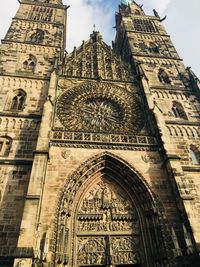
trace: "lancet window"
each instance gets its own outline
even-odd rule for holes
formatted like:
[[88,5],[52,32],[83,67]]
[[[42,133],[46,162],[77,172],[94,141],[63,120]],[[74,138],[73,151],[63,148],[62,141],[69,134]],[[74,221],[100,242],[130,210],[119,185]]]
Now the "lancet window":
[[32,72],[34,72],[36,64],[36,59],[33,55],[29,55],[29,57],[24,61],[22,65],[22,69],[25,71]]
[[11,98],[10,105],[10,110],[13,111],[22,111],[24,107],[24,105],[26,98],[26,93],[21,89],[19,89],[15,91]]
[[42,30],[38,29],[33,33],[32,34],[29,38],[28,41],[32,43],[36,43],[38,44],[43,42],[44,36],[44,32]]
[[149,52],[152,53],[158,54],[159,52],[159,46],[156,44],[152,42],[150,43],[149,44]]
[[53,13],[53,10],[49,8],[45,7],[42,7],[34,6],[33,9],[30,14],[29,17],[31,20],[40,21],[44,21],[48,22],[51,21]]
[[184,119],[186,120],[188,119],[183,107],[182,104],[176,101],[173,101],[172,111],[175,117],[178,118]]
[[151,32],[156,33],[157,31],[157,30],[155,26],[152,21],[144,19],[134,19],[133,22],[134,27],[136,31],[147,32]]
[[171,80],[169,76],[166,72],[165,70],[161,69],[159,69],[158,76],[159,81],[162,83],[167,84],[171,84]]

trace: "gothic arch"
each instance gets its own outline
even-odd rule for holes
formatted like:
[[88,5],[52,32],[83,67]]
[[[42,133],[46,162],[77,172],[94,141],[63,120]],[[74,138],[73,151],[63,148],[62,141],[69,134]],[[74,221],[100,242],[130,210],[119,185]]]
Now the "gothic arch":
[[158,72],[158,78],[160,82],[160,83],[167,84],[171,84],[171,80],[168,74],[164,69],[160,68]]
[[[70,266],[106,266],[107,260],[112,261],[113,266],[126,266],[126,264],[133,266],[141,266],[149,267],[155,264],[165,265],[167,261],[167,255],[165,243],[163,237],[164,229],[160,226],[161,214],[157,206],[157,202],[145,180],[142,177],[134,168],[115,155],[106,152],[94,157],[83,164],[78,169],[67,181],[59,197],[58,205],[55,224],[55,240],[53,252],[54,256],[54,264],[67,264],[68,261]],[[108,235],[106,231],[110,231],[109,236],[113,238],[112,242],[117,242],[116,235],[121,239],[120,243],[125,239],[130,249],[127,254],[117,251],[121,258],[112,256],[107,252],[111,250],[107,248],[109,241],[106,239]],[[84,253],[85,259],[79,259],[79,248],[91,240],[92,240],[94,247],[96,242],[104,246],[103,252],[96,251],[90,261]],[[99,198],[95,200],[94,195],[96,196],[99,189],[102,193],[105,190],[113,193],[107,194],[107,201],[102,197],[101,202],[106,207],[95,213],[93,205],[98,202]],[[87,234],[82,236],[79,226],[79,220],[81,225],[89,225],[90,229],[90,238]],[[104,220],[105,216],[113,219],[105,219],[108,225],[98,233],[98,223],[104,226]],[[121,206],[122,214],[119,210],[119,207],[115,208],[115,215],[113,212],[113,203],[126,203]],[[89,202],[83,199],[86,196],[90,196]],[[109,217],[103,213],[113,213]],[[84,210],[82,207],[84,201],[91,204],[84,204]],[[118,229],[116,225],[121,225],[122,228]],[[141,246],[140,252],[135,249]],[[111,198],[115,195],[116,201]],[[90,227],[96,228],[93,232]],[[129,207],[126,210],[125,206]],[[127,225],[125,230],[124,225]],[[121,260],[123,262],[116,262]],[[88,210],[85,210],[87,206]],[[113,226],[117,232],[115,232]]]
[[150,42],[148,48],[149,48],[149,52],[155,54],[159,54],[160,52],[158,44],[154,42]]
[[21,89],[13,90],[11,93],[8,97],[7,102],[6,100],[5,110],[11,111],[14,112],[18,112],[23,111],[27,95],[25,91],[24,90],[20,88]]
[[23,60],[21,68],[22,71],[30,72],[34,72],[36,66],[37,60],[35,56],[31,54],[30,54]]
[[173,101],[172,106],[172,111],[175,117],[178,118],[186,120],[188,119],[185,111],[183,106],[180,102],[176,101]]
[[31,43],[39,44],[43,43],[44,37],[44,31],[40,29],[37,29],[33,31],[28,34],[28,38],[27,41]]

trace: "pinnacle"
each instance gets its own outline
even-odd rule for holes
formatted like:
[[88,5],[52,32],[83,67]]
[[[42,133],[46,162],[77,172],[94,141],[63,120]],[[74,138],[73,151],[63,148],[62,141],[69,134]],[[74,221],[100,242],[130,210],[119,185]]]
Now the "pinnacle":
[[121,0],[121,3],[124,5],[128,6],[131,2],[130,0]]

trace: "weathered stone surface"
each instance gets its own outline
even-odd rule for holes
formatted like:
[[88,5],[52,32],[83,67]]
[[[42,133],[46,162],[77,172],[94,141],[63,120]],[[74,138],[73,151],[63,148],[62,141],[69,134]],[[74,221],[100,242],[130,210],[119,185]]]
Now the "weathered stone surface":
[[199,117],[200,105],[198,82],[190,69],[186,70],[160,20],[159,16],[155,11],[155,16],[146,16],[141,7],[134,2],[128,6],[121,5],[116,21],[117,33],[113,48],[105,44],[99,32],[93,32],[88,40],[67,56],[64,52],[65,44],[66,8],[60,0],[40,1],[23,1],[0,48],[0,266],[6,267],[59,266],[77,267],[92,266],[180,267],[185,266],[195,267],[199,266],[198,254],[200,241],[200,186],[199,182],[200,162],[200,121]]

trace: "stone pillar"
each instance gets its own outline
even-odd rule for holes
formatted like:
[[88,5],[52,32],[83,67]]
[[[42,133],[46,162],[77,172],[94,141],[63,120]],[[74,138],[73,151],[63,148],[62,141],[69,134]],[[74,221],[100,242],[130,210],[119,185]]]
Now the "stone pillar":
[[[53,106],[53,102],[52,97],[55,93],[55,90],[57,82],[57,76],[55,72],[53,72],[51,78],[48,98],[45,103],[38,141],[36,150],[34,153],[34,157],[32,170],[28,189],[26,199],[21,227],[21,230],[18,242],[17,254],[17,258],[14,265],[15,267],[20,266],[31,267],[33,257],[41,258],[40,247],[40,239],[41,235],[40,230],[40,210],[42,201],[43,193],[43,187],[45,182],[46,174],[46,170],[48,162],[49,156],[49,135],[51,128]],[[19,255],[21,255],[25,259],[20,259]]]

